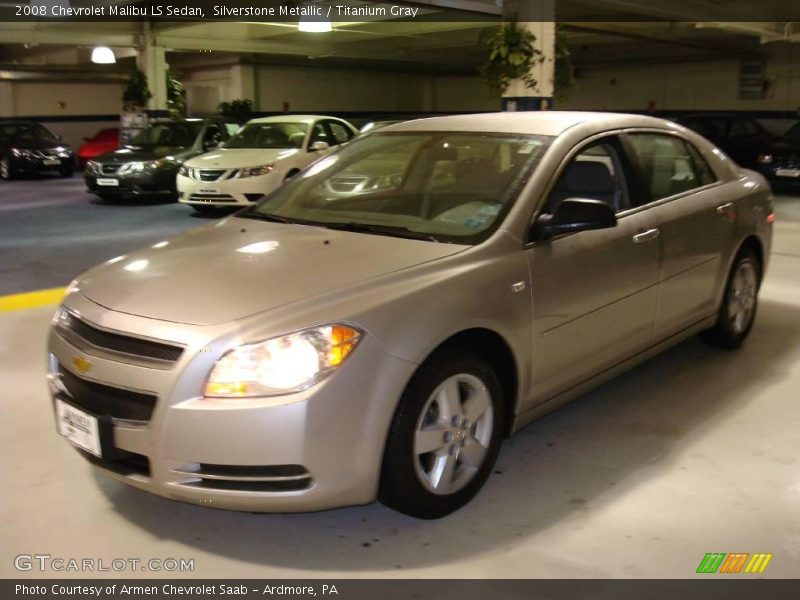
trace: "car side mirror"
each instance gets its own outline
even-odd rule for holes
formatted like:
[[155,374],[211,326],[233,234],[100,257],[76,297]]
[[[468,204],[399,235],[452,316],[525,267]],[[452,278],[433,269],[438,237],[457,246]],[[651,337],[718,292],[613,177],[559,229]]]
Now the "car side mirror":
[[531,237],[536,240],[546,240],[556,235],[591,230],[611,228],[616,226],[617,220],[614,210],[607,204],[598,200],[571,198],[561,202],[556,209],[554,214],[543,214],[539,216],[532,226]]
[[56,140],[61,141],[63,141],[63,136],[59,134],[55,134],[54,136]]
[[327,150],[331,146],[327,142],[321,141],[317,141],[312,143],[309,149],[309,152],[315,152]]

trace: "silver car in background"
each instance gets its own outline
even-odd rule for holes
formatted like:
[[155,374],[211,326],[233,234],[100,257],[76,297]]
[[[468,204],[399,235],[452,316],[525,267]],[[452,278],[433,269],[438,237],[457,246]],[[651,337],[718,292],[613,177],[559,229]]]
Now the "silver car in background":
[[[381,501],[399,511],[422,518],[442,517],[469,502],[488,478],[503,438],[574,397],[697,332],[717,346],[740,346],[753,324],[759,285],[769,256],[773,215],[770,189],[761,175],[743,170],[703,138],[678,125],[646,116],[544,112],[492,114],[431,118],[390,126],[355,141],[310,166],[260,203],[237,214],[96,267],[75,280],[54,319],[49,342],[49,380],[61,433],[92,463],[123,482],[169,498],[205,506],[250,511],[306,511]],[[352,173],[364,178],[373,172],[382,183],[363,193],[332,193],[330,184]]]

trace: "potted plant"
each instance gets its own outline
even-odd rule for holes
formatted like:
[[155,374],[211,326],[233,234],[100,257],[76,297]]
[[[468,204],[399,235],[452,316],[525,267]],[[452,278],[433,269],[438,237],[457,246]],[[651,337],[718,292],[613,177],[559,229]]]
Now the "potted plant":
[[227,118],[232,119],[240,123],[243,123],[251,119],[253,115],[253,102],[248,99],[235,99],[229,102],[223,102],[219,104],[218,110],[221,115]]
[[501,95],[505,92],[513,80],[522,80],[529,89],[537,88],[538,82],[532,75],[533,68],[544,60],[543,53],[535,46],[536,36],[530,31],[522,27],[515,21],[510,21],[494,29],[483,38],[482,42],[488,53],[486,62],[479,68],[479,72],[484,78],[491,89]]

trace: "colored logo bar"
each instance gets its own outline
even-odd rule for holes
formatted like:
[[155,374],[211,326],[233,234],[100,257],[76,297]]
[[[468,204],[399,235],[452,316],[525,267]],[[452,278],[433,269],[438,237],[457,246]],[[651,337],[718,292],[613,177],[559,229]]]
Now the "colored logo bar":
[[706,553],[697,568],[696,573],[707,574],[737,574],[742,572],[750,574],[763,574],[774,554],[766,553],[757,553],[753,554],[745,553]]

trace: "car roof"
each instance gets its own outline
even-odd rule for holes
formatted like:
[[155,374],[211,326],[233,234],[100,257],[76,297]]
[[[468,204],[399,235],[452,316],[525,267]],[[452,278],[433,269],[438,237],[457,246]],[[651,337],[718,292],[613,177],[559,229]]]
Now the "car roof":
[[609,128],[638,127],[657,127],[662,128],[672,124],[662,119],[640,115],[616,113],[565,111],[525,111],[521,112],[501,112],[434,117],[407,121],[383,128],[380,132],[419,131],[454,131],[508,133],[518,133],[536,135],[557,136],[576,126],[586,124],[601,125]]
[[287,114],[285,115],[277,115],[266,117],[251,119],[248,123],[288,122],[293,122],[310,123],[322,119],[331,119],[341,121],[340,118],[322,115],[304,114],[300,115],[294,114]]

